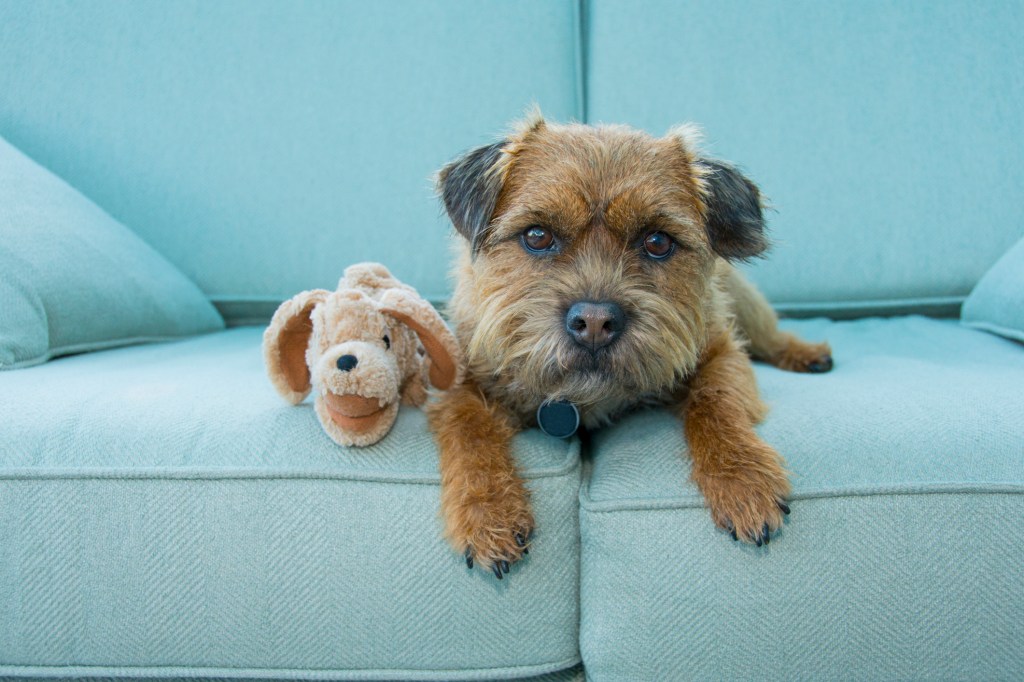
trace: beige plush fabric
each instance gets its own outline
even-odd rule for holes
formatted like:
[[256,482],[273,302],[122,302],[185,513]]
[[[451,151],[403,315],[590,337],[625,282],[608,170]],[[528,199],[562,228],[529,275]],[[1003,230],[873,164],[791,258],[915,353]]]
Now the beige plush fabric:
[[347,267],[336,291],[316,290],[302,292],[280,305],[264,334],[263,349],[269,377],[277,391],[292,404],[301,403],[312,390],[315,395],[314,409],[326,433],[341,446],[363,446],[377,442],[390,431],[401,403],[419,406],[426,400],[428,386],[444,390],[462,380],[462,358],[456,341],[437,311],[411,287],[396,280],[384,265],[376,263],[361,263]]

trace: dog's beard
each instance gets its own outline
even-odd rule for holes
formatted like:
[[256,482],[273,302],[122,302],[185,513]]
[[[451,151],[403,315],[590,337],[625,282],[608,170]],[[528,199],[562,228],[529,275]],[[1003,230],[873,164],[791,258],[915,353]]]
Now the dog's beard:
[[698,334],[704,329],[703,308],[669,301],[641,287],[618,295],[629,321],[621,337],[610,345],[593,352],[575,343],[565,331],[565,299],[553,295],[511,300],[511,296],[495,295],[482,302],[476,328],[468,346],[469,360],[476,374],[494,377],[513,391],[540,399],[562,399],[584,406],[603,403],[639,401],[670,389],[691,373],[697,362],[696,350],[704,345]]

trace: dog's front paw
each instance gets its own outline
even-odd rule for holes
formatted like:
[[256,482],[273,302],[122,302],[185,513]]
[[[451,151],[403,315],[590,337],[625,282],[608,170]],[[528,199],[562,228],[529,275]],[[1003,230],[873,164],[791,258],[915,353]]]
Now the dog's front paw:
[[492,495],[474,498],[468,496],[445,506],[447,537],[456,551],[463,555],[469,569],[479,564],[482,568],[491,570],[499,581],[509,573],[511,565],[529,553],[529,544],[534,524],[526,492],[521,490],[505,495]]
[[724,460],[725,464],[716,470],[694,476],[703,493],[716,525],[729,533],[734,540],[740,540],[761,546],[770,542],[771,534],[782,526],[784,515],[791,513],[786,501],[790,487],[779,457],[771,447],[761,442],[749,444],[747,452],[734,454]]

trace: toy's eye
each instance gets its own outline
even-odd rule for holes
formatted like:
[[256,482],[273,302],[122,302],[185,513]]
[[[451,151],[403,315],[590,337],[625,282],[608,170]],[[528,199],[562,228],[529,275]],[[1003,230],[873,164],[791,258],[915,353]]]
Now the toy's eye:
[[524,246],[529,252],[538,253],[542,253],[551,250],[555,245],[555,241],[554,236],[551,231],[546,228],[536,225],[527,228],[522,234],[522,242]]
[[675,242],[664,232],[658,231],[648,234],[645,238],[643,244],[644,250],[649,257],[653,259],[660,260],[669,256],[674,251]]
[[383,337],[383,341],[387,350],[390,350],[391,346],[391,342],[389,337],[388,335],[384,335]]

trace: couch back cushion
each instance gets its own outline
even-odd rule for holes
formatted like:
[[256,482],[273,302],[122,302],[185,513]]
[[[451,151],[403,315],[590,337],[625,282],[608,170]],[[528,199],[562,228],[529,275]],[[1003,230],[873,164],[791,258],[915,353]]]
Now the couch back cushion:
[[960,301],[976,281],[1024,232],[1024,218],[1020,198],[1024,182],[1024,80],[1024,3],[949,2],[787,3],[649,1],[640,12],[631,0],[592,0],[587,3],[587,119],[591,122],[626,122],[658,134],[680,121],[696,121],[705,128],[709,152],[739,164],[758,182],[777,211],[769,215],[775,246],[767,261],[755,263],[751,274],[775,302],[819,309]]
[[335,286],[346,264],[364,260],[381,261],[428,298],[445,298],[450,227],[433,194],[431,176],[444,162],[470,147],[490,141],[533,101],[560,120],[578,115],[578,4],[573,0],[545,3],[479,3],[469,0],[440,3],[342,2],[251,3],[244,0],[127,3],[103,0],[75,5],[44,1],[0,4],[0,134],[75,186],[168,257],[232,317],[264,316],[281,300],[303,289]]
[[659,134],[678,121],[693,120],[705,126],[710,153],[740,164],[762,187],[777,211],[770,216],[775,249],[750,269],[754,278],[783,309],[825,312],[954,306],[1024,230],[1018,198],[1024,182],[1024,147],[1018,144],[1024,112],[1022,81],[1024,5],[971,2],[765,5],[652,0],[639,8],[626,0],[563,0],[547,3],[373,3],[353,1],[258,4],[235,0],[146,4],[100,0],[73,6],[45,1],[1,4],[0,133],[138,232],[200,286],[232,320],[266,319],[279,301],[302,289],[333,286],[345,265],[362,260],[380,260],[431,300],[446,298],[449,225],[432,193],[431,173],[462,150],[489,141],[533,101],[551,118],[627,123]]
[[0,371],[38,365],[54,357],[139,343],[171,339],[224,329],[223,319],[199,289],[127,227],[117,222],[77,191],[0,138]]

